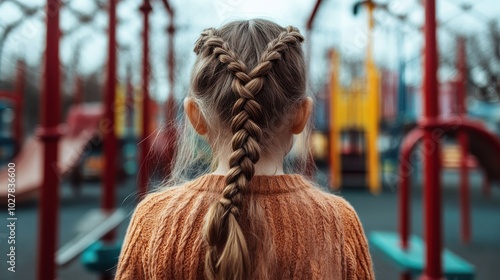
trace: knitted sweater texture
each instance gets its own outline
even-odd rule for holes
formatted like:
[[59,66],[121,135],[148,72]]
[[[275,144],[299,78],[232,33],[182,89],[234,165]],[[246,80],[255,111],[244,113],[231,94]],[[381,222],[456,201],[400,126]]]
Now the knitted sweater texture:
[[[326,193],[316,188],[300,175],[286,175],[264,176],[254,176],[250,184],[248,193],[244,193],[244,202],[250,200],[260,207],[266,226],[266,235],[269,241],[265,247],[249,244],[250,252],[256,266],[264,267],[265,275],[253,275],[254,279],[360,279],[367,280],[374,279],[371,259],[365,235],[357,215],[349,203],[339,196]],[[209,174],[180,186],[149,194],[138,205],[130,222],[120,256],[115,279],[204,279],[204,266],[205,246],[202,236],[204,218],[210,205],[219,199],[225,184],[225,176]],[[240,223],[246,235],[252,234],[249,223],[244,217],[248,209],[242,209]],[[267,258],[261,256],[259,251],[271,251]]]

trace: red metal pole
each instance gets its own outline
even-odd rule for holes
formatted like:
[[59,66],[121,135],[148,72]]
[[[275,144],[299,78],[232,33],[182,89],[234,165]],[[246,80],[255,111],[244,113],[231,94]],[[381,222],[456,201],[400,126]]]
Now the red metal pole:
[[150,145],[148,137],[150,133],[149,128],[150,121],[149,118],[149,105],[150,101],[149,96],[149,43],[149,14],[152,10],[149,0],[144,0],[140,8],[140,9],[143,14],[143,58],[142,81],[142,93],[143,97],[142,112],[142,134],[139,164],[139,198],[142,199],[147,192],[149,179],[149,168],[147,160],[147,156],[150,150]]
[[[169,71],[169,76],[168,74],[170,90],[168,99],[169,98],[173,100],[174,98],[174,94],[175,76],[175,47],[174,43],[175,29],[173,14],[170,17],[170,21],[169,25],[167,29],[169,41],[168,65]],[[168,121],[172,120],[175,115],[173,111],[167,111],[167,121]]]
[[[307,43],[306,54],[307,70],[309,73],[311,61],[311,50],[312,46],[311,41],[311,32],[314,20],[320,7],[322,0],[317,0],[309,17],[306,24],[306,37]],[[304,173],[308,178],[312,178],[316,169],[315,161],[311,151],[309,151],[307,156],[305,169]]]
[[24,61],[20,60],[17,64],[16,86],[15,107],[15,114],[14,121],[15,129],[14,127],[15,147],[15,155],[20,151],[23,139],[23,120],[24,102],[25,80],[25,71],[26,65]]
[[77,75],[75,78],[75,85],[73,99],[73,105],[80,105],[83,101],[83,84],[84,82],[82,77]]
[[405,250],[408,249],[408,240],[410,228],[411,221],[410,210],[410,191],[409,193],[410,175],[409,165],[410,157],[410,153],[403,153],[401,157],[400,170],[400,175],[399,198],[398,197],[400,210],[399,213],[399,227],[401,243],[401,247]]
[[469,182],[467,158],[468,158],[468,144],[469,146],[468,136],[466,132],[461,129],[458,133],[458,140],[460,148],[461,153],[460,168],[460,194],[461,216],[461,239],[464,244],[469,243],[471,238],[471,226],[470,205]]
[[[471,225],[469,183],[469,171],[467,161],[469,152],[468,147],[469,143],[468,138],[468,134],[462,129],[458,131],[458,140],[461,152],[460,169],[460,188],[461,220],[461,236],[462,242],[466,244],[470,242],[471,236]],[[458,72],[457,89],[457,112],[460,117],[465,117],[466,113],[466,102],[465,104],[467,81],[466,59],[465,46],[465,38],[461,37],[457,37],[457,68]]]
[[175,14],[173,9],[168,0],[163,0],[164,5],[170,18],[169,24],[167,28],[168,38],[168,49],[169,49],[167,58],[169,87],[169,94],[165,106],[165,130],[163,134],[165,145],[161,150],[163,160],[162,163],[165,167],[162,174],[166,179],[171,175],[172,163],[173,162],[177,137],[177,132],[175,126],[175,119],[176,113],[174,92],[175,86],[175,46],[174,42],[175,34]]
[[423,140],[424,148],[424,211],[425,223],[424,228],[426,244],[426,260],[424,274],[422,279],[442,279],[442,261],[441,257],[442,245],[441,220],[441,198],[440,165],[440,145],[438,137],[433,132],[434,128],[431,124],[436,124],[439,112],[437,70],[438,70],[438,60],[436,38],[436,5],[435,0],[425,0],[425,54],[424,67],[425,65],[423,104],[424,106],[423,118],[424,128],[424,136]]
[[175,48],[174,43],[175,27],[174,25],[173,12],[170,16],[170,23],[167,29],[169,40],[168,64],[169,74],[168,72],[169,86],[169,95],[167,99],[166,106],[166,122],[168,126],[173,126],[175,119],[176,113],[174,93],[175,81]]
[[410,187],[410,183],[412,170],[411,155],[416,145],[423,138],[423,130],[419,128],[415,128],[406,135],[401,145],[399,169],[399,199],[398,197],[399,205],[399,227],[401,247],[405,250],[409,247],[408,241],[409,237],[411,222]]
[[457,90],[457,113],[461,116],[465,116],[467,110],[465,101],[466,97],[467,81],[467,67],[465,47],[465,37],[457,37],[457,69],[458,73]]
[[126,82],[126,122],[127,136],[132,136],[133,134],[134,118],[134,88],[132,82],[132,69],[130,63],[127,67]]
[[320,5],[322,1],[323,0],[317,0],[313,9],[313,10],[310,15],[307,22],[306,27],[306,28],[309,32],[312,28],[313,23],[316,15],[319,9]]
[[410,229],[411,222],[410,209],[410,190],[409,192],[411,175],[410,164],[410,158],[412,147],[403,144],[401,150],[401,155],[399,169],[399,174],[400,178],[399,183],[399,212],[399,227],[401,243],[401,247],[405,250],[408,249],[408,240]]
[[43,180],[40,192],[39,217],[38,223],[39,227],[38,242],[37,279],[52,280],[56,278],[55,254],[58,237],[58,216],[59,194],[59,180],[57,172],[58,160],[58,141],[62,133],[60,129],[61,107],[60,95],[59,44],[60,33],[59,24],[59,18],[60,0],[48,0],[46,8],[46,44],[44,64],[44,80],[42,92],[41,125],[37,131],[37,135],[41,140],[43,144],[44,159],[43,166]]
[[116,146],[115,123],[115,108],[114,108],[116,84],[116,0],[110,0],[109,3],[108,57],[105,103],[105,120],[106,124],[104,134],[104,155],[105,165],[103,175],[103,183],[104,190],[101,207],[105,211],[112,211],[115,207],[115,188],[116,166]]
[[[114,210],[115,206],[116,190],[115,177],[116,179],[116,159],[117,153],[116,146],[117,144],[115,130],[115,110],[114,106],[116,91],[116,30],[116,0],[110,0],[108,14],[109,18],[108,41],[108,57],[106,83],[106,91],[104,99],[105,110],[104,115],[105,127],[103,143],[104,155],[103,186],[103,194],[101,204],[102,210],[109,213]],[[111,231],[103,237],[103,242],[112,242],[115,236],[115,232]],[[102,274],[100,279],[110,279],[111,276]]]
[[[104,120],[105,124],[103,144],[104,154],[103,187],[103,194],[101,204],[101,209],[105,212],[110,213],[115,209],[116,189],[115,179],[116,177],[116,170],[117,144],[115,130],[115,109],[114,107],[116,91],[116,51],[117,47],[116,42],[116,0],[109,0],[109,7],[108,52],[108,58],[106,82],[106,94],[104,99],[105,105]],[[110,230],[102,239],[105,243],[109,243],[114,240],[116,232]],[[100,279],[112,279],[112,274],[102,274]]]

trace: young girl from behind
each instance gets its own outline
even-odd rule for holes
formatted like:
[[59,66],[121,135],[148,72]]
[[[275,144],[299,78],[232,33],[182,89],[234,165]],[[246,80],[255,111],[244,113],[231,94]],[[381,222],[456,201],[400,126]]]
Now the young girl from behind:
[[[302,47],[303,37],[295,27],[284,28],[267,20],[255,19],[228,23],[219,29],[209,28],[202,33],[194,48],[197,57],[192,73],[190,92],[184,101],[185,125],[180,137],[177,157],[169,186],[147,195],[136,208],[127,232],[118,264],[116,279],[369,279],[374,279],[373,269],[366,239],[360,222],[353,208],[342,198],[322,191],[306,178],[296,173],[286,173],[286,157],[294,145],[306,145],[307,141],[294,141],[294,135],[306,135],[313,102],[306,94],[306,72]],[[189,134],[195,132],[205,140],[212,156],[212,169],[192,180],[182,180],[190,175],[205,153],[195,148],[199,146]],[[295,158],[294,163],[303,162],[303,157]]]

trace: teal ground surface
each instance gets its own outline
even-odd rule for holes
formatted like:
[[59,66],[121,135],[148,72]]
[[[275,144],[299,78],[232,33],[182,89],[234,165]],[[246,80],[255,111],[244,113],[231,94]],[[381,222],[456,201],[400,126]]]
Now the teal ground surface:
[[[425,256],[425,243],[419,236],[413,235],[410,236],[407,250],[401,248],[401,244],[399,234],[395,232],[379,232],[373,231],[368,235],[369,243],[373,250],[386,257],[387,261],[394,263],[401,271],[405,271],[417,276],[422,274],[426,265]],[[443,249],[442,254],[443,272],[448,279],[465,280],[473,280],[475,273],[474,266],[447,249]]]

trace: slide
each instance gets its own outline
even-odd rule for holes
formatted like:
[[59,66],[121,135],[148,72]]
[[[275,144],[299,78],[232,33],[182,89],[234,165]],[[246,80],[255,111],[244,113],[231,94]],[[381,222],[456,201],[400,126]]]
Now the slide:
[[[96,104],[88,103],[71,107],[68,116],[65,126],[65,132],[59,141],[59,162],[53,164],[51,168],[62,178],[67,173],[78,164],[79,160],[85,152],[88,143],[99,133],[106,127],[100,127],[103,112],[103,108],[101,104]],[[13,161],[15,164],[15,174],[16,182],[15,193],[16,203],[25,200],[38,196],[38,189],[42,186],[43,158],[43,145],[39,139],[32,137],[27,139],[18,155]],[[0,204],[6,204],[8,195],[7,186],[9,176],[6,166],[0,170]]]
[[469,133],[470,153],[474,155],[485,172],[491,183],[492,182],[500,182],[500,146],[498,138],[496,142],[491,138],[486,138],[481,134],[470,130]]
[[[481,122],[468,119],[456,118],[451,118],[440,122],[439,127],[436,129],[443,130],[449,136],[455,137],[458,130],[463,130],[469,135],[469,151],[476,159],[480,166],[484,171],[490,182],[496,182],[500,183],[500,138],[487,130]],[[423,139],[423,130],[419,127],[415,127],[405,138],[402,147],[406,146],[413,150],[418,143]]]

